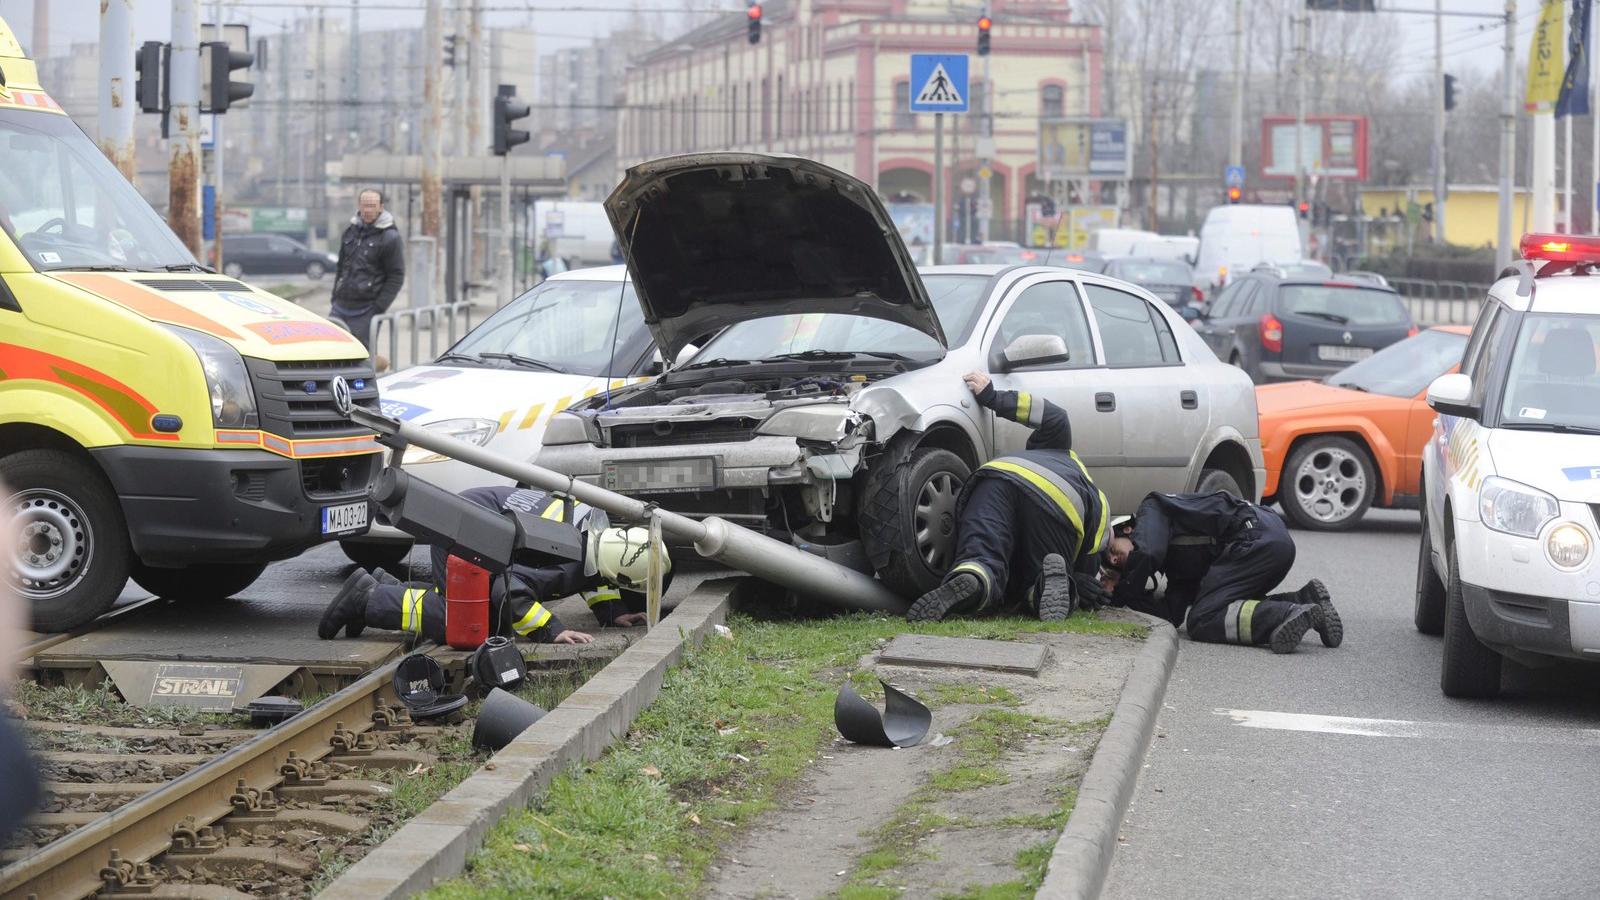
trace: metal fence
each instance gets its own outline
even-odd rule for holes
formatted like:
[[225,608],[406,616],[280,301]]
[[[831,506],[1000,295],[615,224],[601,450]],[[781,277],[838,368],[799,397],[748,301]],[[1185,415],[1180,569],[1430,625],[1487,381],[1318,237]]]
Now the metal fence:
[[1489,284],[1397,278],[1390,278],[1389,282],[1403,298],[1416,322],[1423,326],[1452,324],[1457,325],[1472,325],[1490,288]]
[[[432,360],[472,328],[472,306],[470,302],[461,301],[414,308],[394,309],[374,317],[372,323],[372,343],[375,350],[386,347],[391,372]],[[407,332],[408,340],[402,345],[402,332]],[[424,349],[423,332],[427,335]]]

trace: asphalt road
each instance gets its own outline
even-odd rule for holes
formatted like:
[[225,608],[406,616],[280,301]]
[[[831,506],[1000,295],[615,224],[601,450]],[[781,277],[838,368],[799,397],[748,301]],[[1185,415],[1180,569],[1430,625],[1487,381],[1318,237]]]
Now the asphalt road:
[[1357,532],[1334,535],[1295,532],[1299,553],[1289,584],[1320,576],[1329,587],[1345,624],[1346,640],[1336,651],[1323,648],[1313,632],[1295,655],[1275,657],[1268,650],[1183,642],[1104,896],[1109,898],[1368,897],[1600,897],[1596,810],[1600,808],[1600,667],[1560,666],[1535,672],[1510,666],[1502,698],[1489,702],[1450,700],[1439,692],[1440,639],[1420,635],[1411,624],[1419,523],[1415,513],[1374,512]]

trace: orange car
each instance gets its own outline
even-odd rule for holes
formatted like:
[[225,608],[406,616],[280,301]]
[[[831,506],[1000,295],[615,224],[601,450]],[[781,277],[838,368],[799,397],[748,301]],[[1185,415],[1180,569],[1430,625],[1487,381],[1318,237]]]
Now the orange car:
[[1312,530],[1339,531],[1356,525],[1370,506],[1414,508],[1421,492],[1421,450],[1432,433],[1433,411],[1425,402],[1427,386],[1437,377],[1457,370],[1471,329],[1462,325],[1429,328],[1319,381],[1305,381],[1257,386],[1261,445],[1266,468],[1264,502],[1276,501],[1292,525]]

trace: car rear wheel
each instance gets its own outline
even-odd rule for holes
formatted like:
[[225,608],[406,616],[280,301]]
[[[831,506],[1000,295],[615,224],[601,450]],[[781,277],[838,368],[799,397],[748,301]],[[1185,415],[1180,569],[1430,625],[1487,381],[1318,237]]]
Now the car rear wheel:
[[266,563],[208,563],[176,568],[151,567],[141,563],[135,565],[132,574],[133,581],[152,594],[165,599],[183,602],[216,601],[229,598],[245,590],[257,580],[266,568]]
[[126,527],[117,496],[98,470],[74,455],[59,450],[41,449],[18,452],[0,459],[0,479],[12,493],[5,500],[17,537],[10,554],[11,579],[22,599],[31,604],[34,628],[46,632],[63,632],[84,624],[111,608],[127,580],[131,559]]
[[1465,610],[1464,597],[1455,550],[1447,547],[1449,559],[1449,579],[1446,588],[1446,608],[1443,631],[1444,638],[1441,665],[1441,690],[1446,696],[1458,698],[1493,698],[1499,694],[1502,663],[1501,655],[1483,644],[1473,632]]
[[1225,492],[1244,499],[1249,499],[1244,496],[1244,492],[1233,475],[1223,469],[1204,469],[1202,473],[1196,488],[1196,492],[1202,494]]
[[1278,492],[1282,508],[1292,524],[1302,529],[1324,531],[1340,531],[1349,529],[1359,522],[1373,502],[1377,483],[1373,463],[1364,449],[1349,439],[1335,436],[1319,436],[1302,441],[1290,455],[1284,470],[1287,482]]
[[1430,528],[1425,508],[1422,514],[1421,540],[1419,552],[1415,596],[1414,622],[1417,630],[1424,634],[1437,636],[1443,633],[1446,607],[1446,588],[1431,563]]
[[956,500],[972,471],[960,457],[950,451],[934,448],[915,449],[905,461],[886,472],[877,473],[869,485],[860,515],[863,546],[885,584],[906,598],[917,597],[937,586],[953,563],[956,534]]
[[308,278],[315,280],[321,279],[326,272],[326,267],[324,263],[317,261],[309,262],[304,270]]
[[231,278],[238,279],[244,275],[244,268],[239,262],[229,262],[224,264],[223,270],[223,274]]
[[340,548],[348,559],[368,571],[378,568],[383,568],[392,573],[404,572],[406,559],[412,548],[413,544],[400,542],[384,542],[347,540],[340,542]]

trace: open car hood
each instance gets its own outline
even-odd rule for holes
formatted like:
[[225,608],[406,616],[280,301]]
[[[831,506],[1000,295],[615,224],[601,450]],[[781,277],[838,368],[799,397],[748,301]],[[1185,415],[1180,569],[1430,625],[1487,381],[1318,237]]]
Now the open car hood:
[[947,346],[940,324],[911,258],[881,201],[864,182],[814,161],[791,156],[738,153],[707,153],[664,158],[632,167],[605,203],[655,343],[669,362],[693,340],[745,319],[794,313],[836,313],[876,317],[913,327]]

